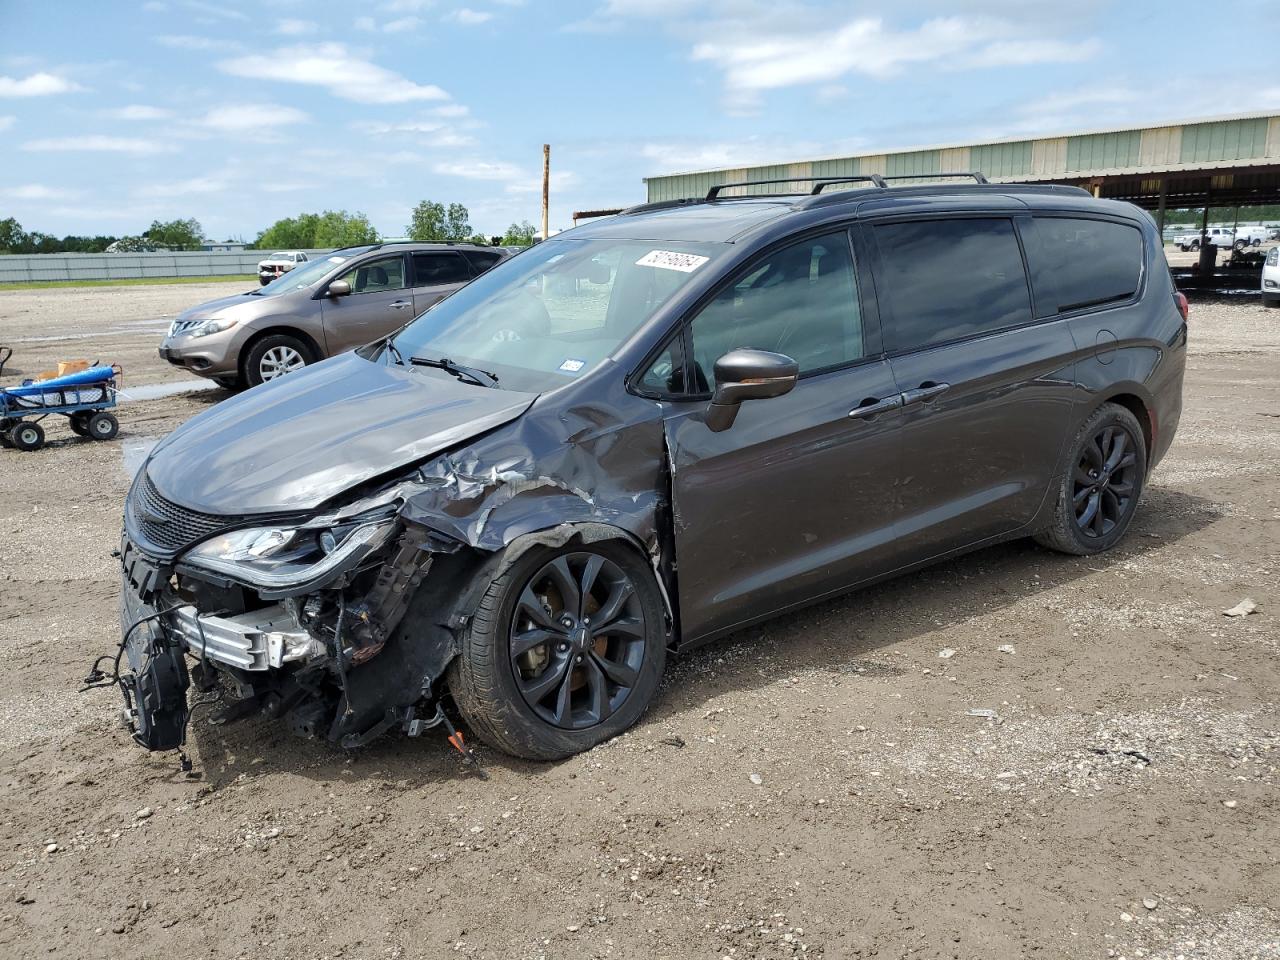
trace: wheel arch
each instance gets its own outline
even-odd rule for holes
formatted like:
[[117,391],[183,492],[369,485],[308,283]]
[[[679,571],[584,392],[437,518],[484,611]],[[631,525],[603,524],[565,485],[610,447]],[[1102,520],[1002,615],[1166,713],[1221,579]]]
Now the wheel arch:
[[1121,390],[1103,398],[1090,410],[1090,414],[1104,403],[1112,403],[1127,409],[1138,421],[1143,431],[1143,438],[1146,446],[1148,466],[1150,466],[1156,437],[1154,415],[1147,401],[1135,392],[1129,392]]

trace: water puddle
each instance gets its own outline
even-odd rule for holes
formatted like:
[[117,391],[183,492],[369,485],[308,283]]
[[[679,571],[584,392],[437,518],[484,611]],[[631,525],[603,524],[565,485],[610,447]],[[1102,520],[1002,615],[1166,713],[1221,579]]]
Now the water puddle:
[[213,381],[202,379],[193,379],[162,383],[128,386],[119,391],[119,398],[121,402],[155,400],[192,392],[201,392],[224,389]]
[[126,477],[131,480],[136,474],[161,438],[154,437],[150,438],[125,439],[120,443],[122,469]]
[[14,344],[82,341],[106,337],[130,336],[140,334],[162,334],[167,333],[170,324],[166,323],[158,325],[153,321],[145,321],[151,326],[137,326],[130,328],[124,327],[112,328],[102,331],[58,335],[36,336],[14,338],[6,342]]

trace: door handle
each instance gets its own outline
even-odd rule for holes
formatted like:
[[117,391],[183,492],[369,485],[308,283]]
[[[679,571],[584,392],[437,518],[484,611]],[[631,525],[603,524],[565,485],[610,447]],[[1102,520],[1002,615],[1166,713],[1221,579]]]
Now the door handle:
[[885,413],[903,406],[903,399],[901,394],[897,394],[883,399],[869,398],[864,400],[856,407],[849,412],[849,417],[857,419],[869,419],[879,414]]
[[919,403],[927,403],[950,389],[950,384],[926,381],[917,388],[905,391],[901,395],[903,406],[909,406]]
[[390,303],[391,308],[399,310],[407,308],[412,306],[412,301],[398,300]]

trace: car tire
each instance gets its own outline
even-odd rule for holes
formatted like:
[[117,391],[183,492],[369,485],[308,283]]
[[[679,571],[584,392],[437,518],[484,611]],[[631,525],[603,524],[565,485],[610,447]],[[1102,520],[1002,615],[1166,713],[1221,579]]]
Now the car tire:
[[[240,378],[251,388],[315,362],[315,358],[310,347],[297,337],[285,334],[274,334],[262,338],[255,342],[246,353]],[[273,368],[278,372],[272,373]]]
[[1057,478],[1051,493],[1055,499],[1053,517],[1049,526],[1035,535],[1037,542],[1051,549],[1074,555],[1091,555],[1110,549],[1124,536],[1136,511],[1144,486],[1148,452],[1142,427],[1133,413],[1118,404],[1104,403],[1087,419],[1073,439],[1064,474]]
[[30,422],[19,422],[10,428],[8,435],[9,440],[13,447],[22,451],[34,451],[40,449],[45,443],[45,434],[42,427],[38,423]]
[[1280,308],[1280,298],[1272,298],[1263,296],[1262,303],[1265,308],[1272,308],[1270,309]]
[[1200,243],[1198,240],[1192,242],[1189,247],[1190,252],[1197,252],[1200,248]]
[[265,286],[270,283],[272,278],[260,276],[259,277],[260,286]]
[[104,411],[99,411],[90,416],[86,425],[86,435],[95,440],[104,441],[114,439],[119,431],[119,422],[115,416]]
[[1246,247],[1246,242],[1243,240],[1236,240],[1233,244],[1233,248],[1237,251],[1243,251]]
[[[636,550],[618,540],[527,550],[487,585],[463,633],[460,652],[448,670],[448,687],[463,718],[480,739],[510,755],[535,760],[557,760],[588,749],[630,728],[648,707],[658,687],[665,664],[667,628],[664,604],[651,567]],[[589,633],[593,607],[598,621],[602,615],[624,630]],[[567,579],[587,602],[575,609],[570,592],[554,587]]]
[[214,382],[224,389],[232,391],[238,391],[244,389],[246,385],[241,375],[235,375],[231,376],[224,376],[214,377]]

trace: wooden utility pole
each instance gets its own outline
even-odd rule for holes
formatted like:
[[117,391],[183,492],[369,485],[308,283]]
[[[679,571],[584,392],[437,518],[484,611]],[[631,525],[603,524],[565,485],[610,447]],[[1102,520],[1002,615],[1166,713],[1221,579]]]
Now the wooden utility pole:
[[550,162],[550,144],[543,144],[543,151],[542,207],[542,239],[546,240],[549,236],[549,184]]

